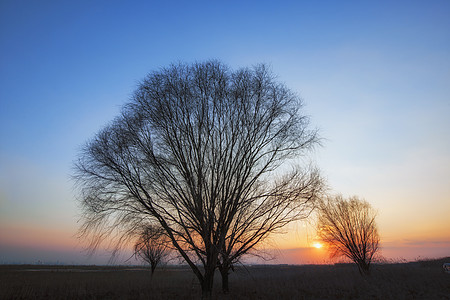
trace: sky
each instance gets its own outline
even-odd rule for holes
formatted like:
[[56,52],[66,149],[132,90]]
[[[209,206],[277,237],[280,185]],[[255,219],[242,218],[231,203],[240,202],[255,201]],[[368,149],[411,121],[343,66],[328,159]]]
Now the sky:
[[[0,4],[0,263],[102,263],[109,258],[107,251],[89,257],[84,250],[86,242],[77,238],[80,215],[72,180],[73,164],[82,146],[119,113],[141,80],[150,72],[173,63],[218,59],[233,68],[247,67],[261,62],[269,64],[279,80],[301,96],[313,126],[319,129],[323,144],[311,155],[324,174],[333,193],[364,198],[378,211],[377,221],[382,241],[382,256],[394,260],[450,256],[450,1],[330,1],[19,1],[2,0]],[[272,239],[279,263],[310,263],[327,261],[326,250],[312,248],[315,237],[313,225],[300,223],[289,226],[286,234]]]

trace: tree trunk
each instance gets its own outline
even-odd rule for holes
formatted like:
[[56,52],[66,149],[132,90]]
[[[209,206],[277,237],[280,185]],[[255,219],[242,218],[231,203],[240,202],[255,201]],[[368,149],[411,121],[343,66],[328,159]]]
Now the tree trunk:
[[214,278],[214,270],[211,272],[205,272],[205,277],[204,275],[202,282],[201,280],[202,295],[202,299],[211,299],[212,297],[212,293]]
[[151,276],[153,277],[154,272],[156,268],[156,264],[152,263],[151,266]]
[[222,266],[221,268],[220,266],[220,272],[222,280],[222,290],[224,294],[228,294],[229,292],[229,267],[225,266],[226,267]]
[[358,268],[361,275],[365,275],[366,276],[370,275],[370,264],[368,264],[364,262],[359,262],[358,264]]

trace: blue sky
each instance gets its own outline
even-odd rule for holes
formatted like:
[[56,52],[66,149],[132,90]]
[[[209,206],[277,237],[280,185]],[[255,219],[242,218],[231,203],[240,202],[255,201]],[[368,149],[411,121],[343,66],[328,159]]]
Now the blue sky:
[[[73,242],[79,212],[69,176],[80,147],[118,113],[139,82],[149,72],[177,61],[190,62],[216,58],[235,68],[262,62],[270,64],[280,80],[302,96],[313,124],[320,129],[324,142],[314,155],[334,192],[365,197],[379,212],[379,224],[386,246],[441,245],[445,251],[450,250],[450,222],[446,216],[450,211],[450,16],[450,1],[349,1],[342,3],[335,1],[308,2],[298,1],[192,1],[188,2],[116,1],[1,1],[0,6],[0,245],[26,248],[35,243],[45,248],[56,248],[59,242],[67,248]],[[59,241],[50,240],[44,244],[27,239],[31,236],[52,235]],[[281,247],[292,248],[296,245],[281,241]],[[0,248],[0,262],[9,258]],[[306,245],[298,238],[299,248]]]

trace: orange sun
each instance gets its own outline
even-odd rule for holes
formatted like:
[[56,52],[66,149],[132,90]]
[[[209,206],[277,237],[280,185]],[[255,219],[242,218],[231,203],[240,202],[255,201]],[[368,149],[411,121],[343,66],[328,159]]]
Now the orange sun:
[[322,248],[323,246],[321,243],[317,242],[313,244],[313,248],[314,247],[318,249]]

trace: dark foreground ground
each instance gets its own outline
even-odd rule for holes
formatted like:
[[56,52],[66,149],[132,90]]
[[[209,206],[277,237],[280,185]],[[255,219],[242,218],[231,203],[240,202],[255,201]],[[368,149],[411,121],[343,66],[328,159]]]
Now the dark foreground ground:
[[[238,268],[230,275],[230,295],[223,295],[220,290],[220,274],[216,275],[216,283],[212,299],[389,299],[450,299],[450,274],[443,273],[442,266],[444,261],[450,262],[450,258],[446,259],[397,264],[374,265],[371,276],[366,278],[360,276],[356,268],[352,265],[274,266],[255,266]],[[142,268],[118,267],[72,266],[2,265],[0,269],[0,299],[196,299],[200,298],[200,286],[190,270],[185,268],[174,268],[166,267],[155,272],[154,278],[150,282],[150,272]]]

